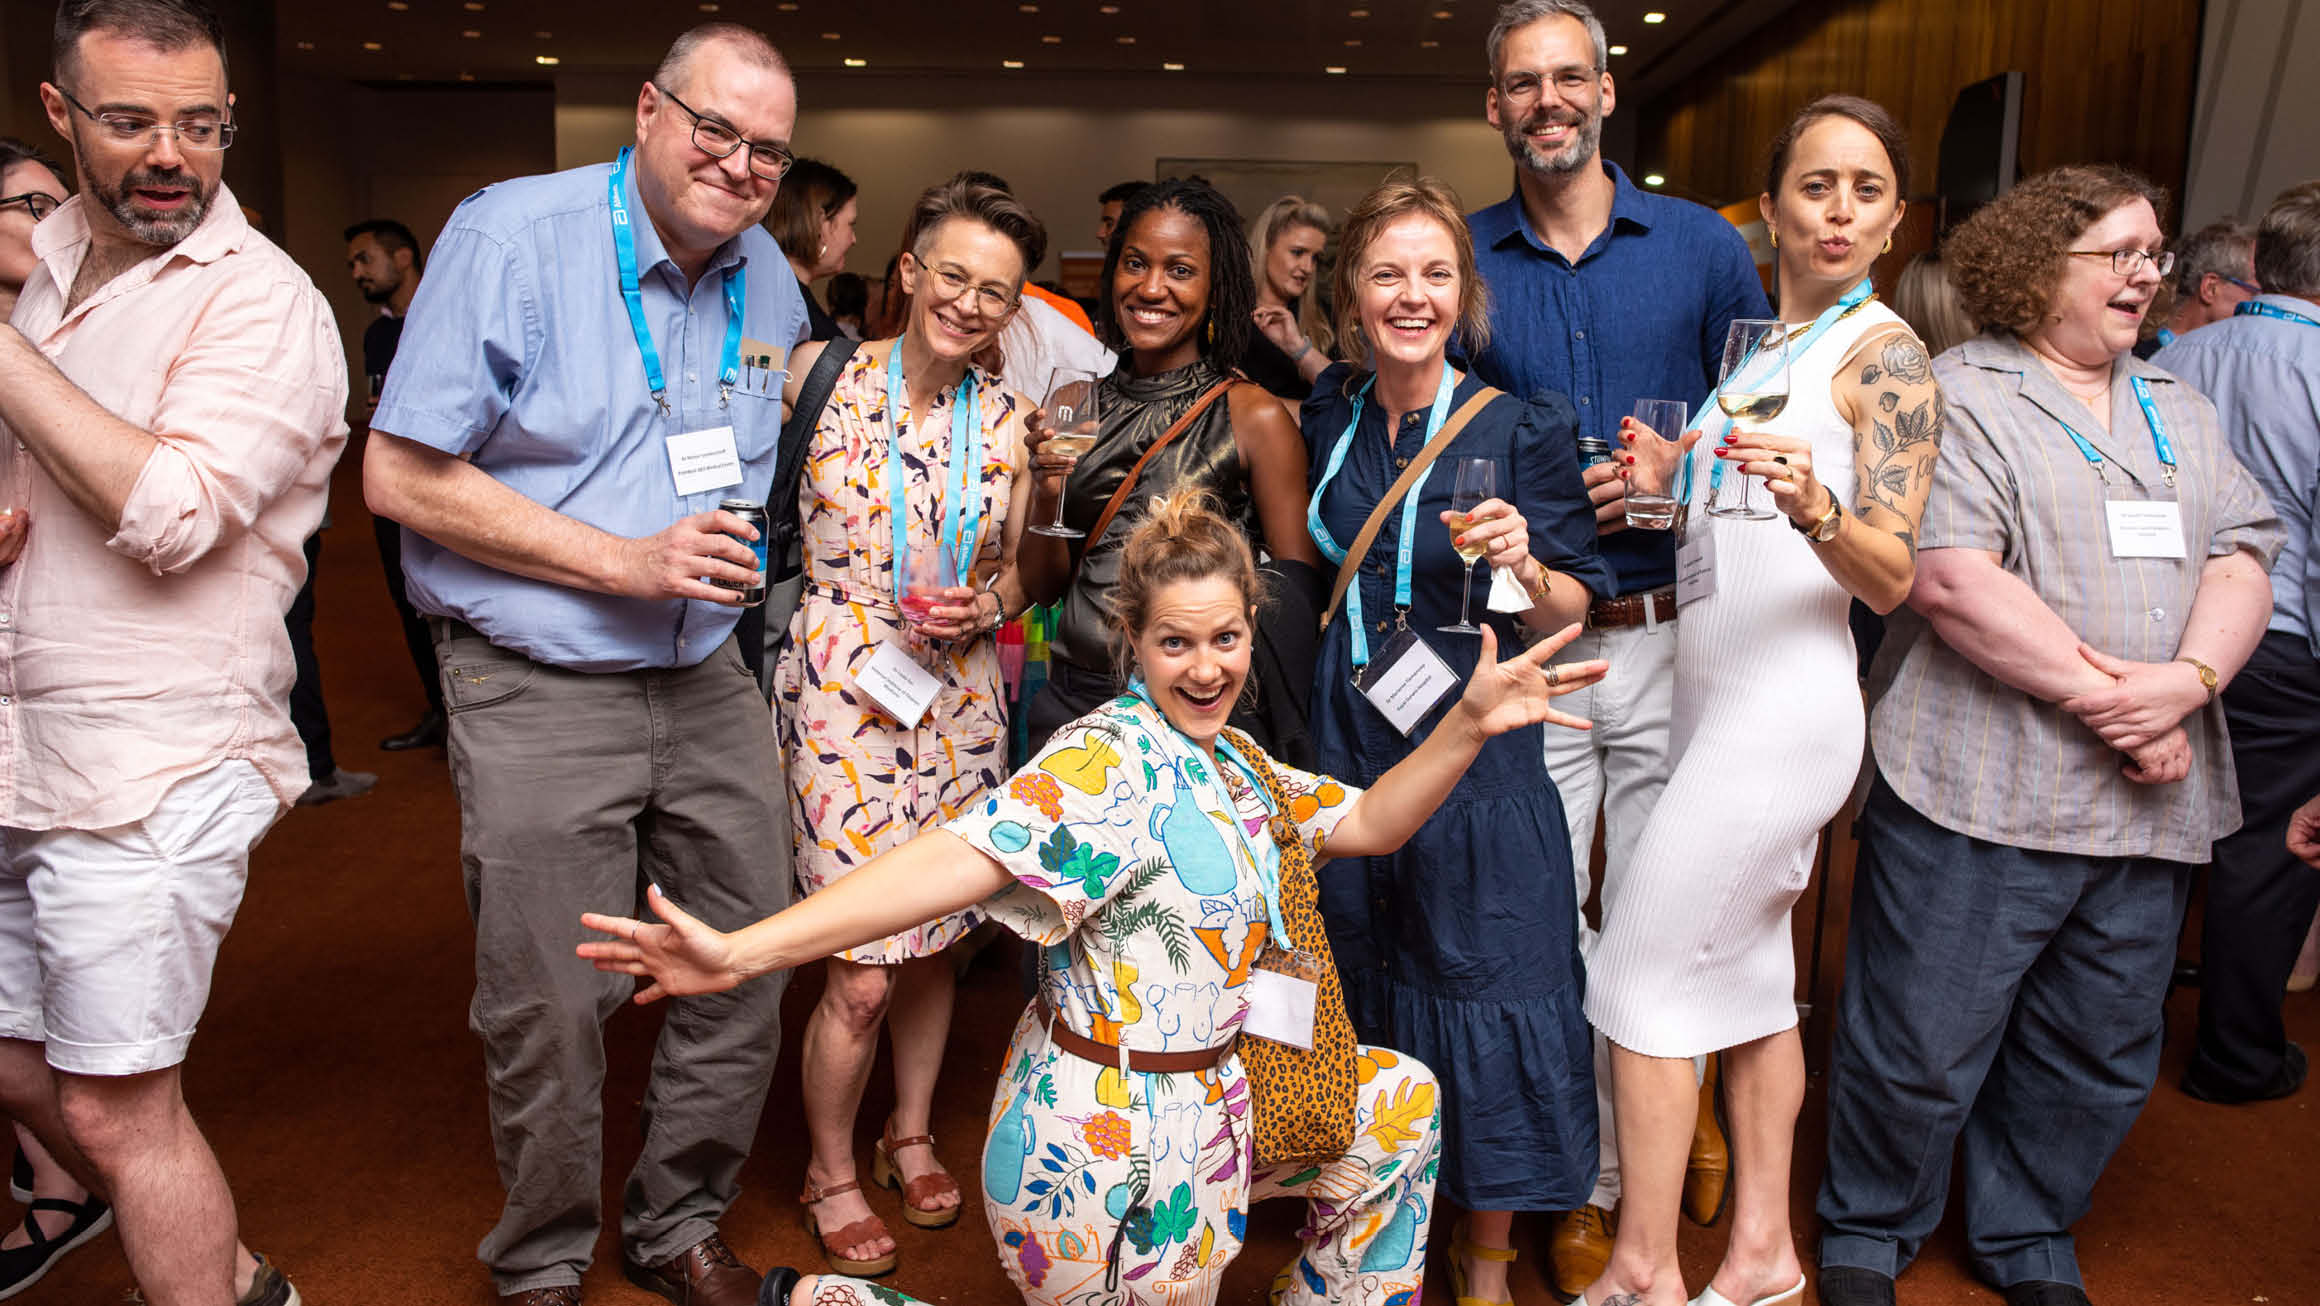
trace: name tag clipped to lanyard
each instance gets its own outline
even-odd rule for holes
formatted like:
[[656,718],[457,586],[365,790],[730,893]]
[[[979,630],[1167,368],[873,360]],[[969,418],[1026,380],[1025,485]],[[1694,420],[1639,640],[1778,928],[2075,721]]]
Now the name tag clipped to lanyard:
[[1241,1028],[1244,1033],[1306,1050],[1312,1050],[1321,966],[1318,956],[1301,949],[1286,949],[1269,943],[1248,976],[1247,989],[1248,1009]]
[[[952,401],[952,429],[946,478],[943,520],[932,546],[947,554],[952,575],[964,578],[971,568],[981,521],[977,480],[984,458],[977,385],[971,369],[960,382]],[[884,640],[854,675],[854,683],[905,728],[915,728],[940,690],[941,682],[894,640]],[[890,350],[887,365],[887,415],[888,459],[886,464],[891,552],[897,608],[906,594],[909,551],[907,469],[902,457],[899,429],[907,417],[908,392],[903,367],[904,339],[898,338]]]
[[1714,594],[1716,561],[1714,519],[1687,503],[1678,509],[1676,599],[1680,610]]
[[[1446,662],[1408,628],[1406,616],[1412,602],[1413,560],[1420,500],[1432,465],[1409,488],[1402,502],[1395,588],[1396,621],[1393,636],[1375,653],[1370,649],[1358,580],[1346,590],[1344,618],[1352,640],[1353,685],[1405,736],[1460,682]],[[1337,543],[1320,517],[1323,494],[1340,469],[1360,423],[1369,385],[1354,397],[1351,415],[1308,502],[1308,532],[1330,562],[1345,565],[1348,551]],[[1429,418],[1424,442],[1430,446],[1449,418],[1455,389],[1455,371],[1445,362]]]
[[[2189,557],[2179,501],[2174,500],[2131,499],[2105,495],[2106,528],[2113,558],[2185,559]],[[2167,487],[2172,490],[2178,482],[2178,467],[2170,439],[2145,378],[2131,377],[2130,386],[2145,418]],[[2063,428],[2108,488],[2113,488],[2106,460],[2080,433],[2066,423]]]

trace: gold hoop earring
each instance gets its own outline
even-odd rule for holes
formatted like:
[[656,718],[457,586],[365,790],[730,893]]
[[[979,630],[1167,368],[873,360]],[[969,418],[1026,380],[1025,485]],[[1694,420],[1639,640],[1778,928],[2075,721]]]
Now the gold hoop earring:
[[1889,235],[1885,241],[1881,253],[1890,253],[1893,248],[1893,238]]
[[1779,245],[1777,230],[1768,227],[1768,235],[1771,247],[1777,249]]

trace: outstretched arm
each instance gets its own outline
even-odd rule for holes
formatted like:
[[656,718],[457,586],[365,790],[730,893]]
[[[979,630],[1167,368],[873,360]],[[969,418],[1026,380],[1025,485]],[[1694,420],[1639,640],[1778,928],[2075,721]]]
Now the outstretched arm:
[[661,925],[587,912],[582,926],[614,936],[611,941],[582,943],[576,951],[600,970],[651,978],[653,983],[635,996],[638,1002],[731,989],[746,980],[874,940],[980,902],[1013,881],[1006,869],[949,831],[936,829],[886,853],[784,911],[730,934],[713,929],[669,902],[655,884],[648,889],[648,901]]
[[1484,625],[1480,660],[1459,702],[1412,753],[1365,790],[1327,838],[1324,855],[1335,858],[1383,855],[1399,849],[1440,806],[1490,737],[1541,722],[1576,729],[1591,729],[1591,722],[1554,710],[1551,699],[1597,682],[1609,668],[1602,659],[1552,666],[1547,660],[1579,635],[1581,627],[1572,623],[1504,664],[1497,661],[1495,631]]

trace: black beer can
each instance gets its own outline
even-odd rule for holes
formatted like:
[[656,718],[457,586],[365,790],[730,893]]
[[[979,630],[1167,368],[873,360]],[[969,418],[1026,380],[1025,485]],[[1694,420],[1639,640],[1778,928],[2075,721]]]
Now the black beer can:
[[1599,437],[1581,436],[1576,441],[1578,459],[1582,470],[1595,465],[1612,461],[1611,447],[1607,441]]
[[762,578],[768,569],[768,518],[763,505],[753,499],[727,498],[720,502],[720,510],[740,518],[755,528],[758,537],[754,540],[741,540],[754,554],[756,569],[762,577],[756,585],[714,578],[710,582],[722,588],[742,591],[741,607],[754,607],[763,603],[767,595],[767,587]]

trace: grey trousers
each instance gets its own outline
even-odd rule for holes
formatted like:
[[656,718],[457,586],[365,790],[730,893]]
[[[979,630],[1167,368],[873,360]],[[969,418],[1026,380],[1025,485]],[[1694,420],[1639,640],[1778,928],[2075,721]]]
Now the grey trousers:
[[[790,830],[770,712],[730,639],[695,668],[602,674],[567,671],[494,646],[463,624],[436,620],[435,635],[449,719],[449,758],[462,813],[462,866],[477,942],[471,1026],[484,1042],[491,1129],[507,1203],[478,1250],[500,1294],[581,1281],[599,1230],[604,1057],[602,1024],[636,989],[631,977],[600,973],[575,954],[583,910],[643,916],[642,886],[649,879],[682,908],[725,930],[774,914],[791,901]],[[778,1052],[783,972],[718,995],[668,1001],[642,1108],[643,1151],[624,1188],[622,1234],[625,1254],[649,1264],[709,1236],[736,1194]]]

